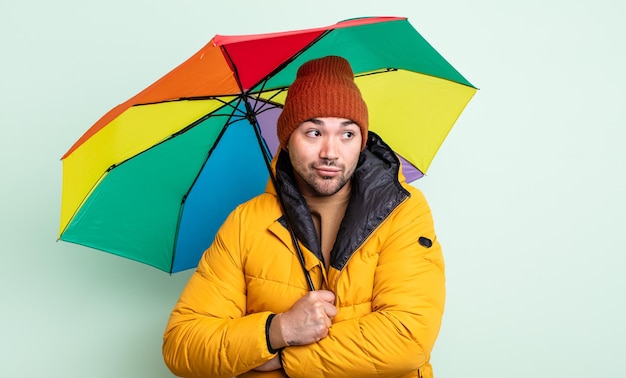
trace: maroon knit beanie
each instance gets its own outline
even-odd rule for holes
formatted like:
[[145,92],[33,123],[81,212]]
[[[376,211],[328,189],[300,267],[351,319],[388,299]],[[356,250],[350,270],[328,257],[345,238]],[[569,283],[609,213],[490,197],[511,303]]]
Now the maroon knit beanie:
[[362,97],[360,91],[354,81],[354,74],[348,61],[338,56],[329,56],[305,62],[299,69],[295,80],[289,89],[282,112],[277,120],[277,133],[281,148],[286,148],[289,138],[295,129],[302,123],[313,118],[322,117],[333,117],[350,119],[360,127],[362,139],[362,149],[364,149],[367,141],[368,121],[368,113],[367,106]]

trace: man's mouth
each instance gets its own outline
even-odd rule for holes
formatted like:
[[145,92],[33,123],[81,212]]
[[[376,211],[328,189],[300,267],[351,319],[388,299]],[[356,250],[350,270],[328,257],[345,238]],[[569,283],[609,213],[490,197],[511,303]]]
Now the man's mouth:
[[317,166],[315,168],[319,175],[323,177],[333,177],[338,175],[341,171],[339,168],[330,166]]

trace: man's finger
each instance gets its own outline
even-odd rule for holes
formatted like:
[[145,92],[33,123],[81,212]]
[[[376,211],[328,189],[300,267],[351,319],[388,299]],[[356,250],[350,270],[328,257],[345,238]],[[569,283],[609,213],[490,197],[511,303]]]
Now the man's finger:
[[323,308],[325,313],[328,318],[332,320],[337,314],[338,312],[338,310],[334,305],[330,304],[325,304]]
[[324,290],[318,290],[316,291],[311,293],[316,293],[317,297],[322,300],[329,303],[334,303],[335,299],[335,295],[332,291]]

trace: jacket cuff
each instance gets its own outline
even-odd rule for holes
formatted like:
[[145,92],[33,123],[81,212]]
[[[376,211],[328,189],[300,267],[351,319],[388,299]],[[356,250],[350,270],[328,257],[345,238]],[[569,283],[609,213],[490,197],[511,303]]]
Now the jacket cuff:
[[[273,313],[268,316],[265,326],[265,330],[266,342],[268,351],[272,354],[275,354],[281,351],[284,348],[277,349],[273,349],[270,342],[270,327],[272,320],[275,316],[276,314]],[[281,364],[282,366],[282,362],[281,360]]]

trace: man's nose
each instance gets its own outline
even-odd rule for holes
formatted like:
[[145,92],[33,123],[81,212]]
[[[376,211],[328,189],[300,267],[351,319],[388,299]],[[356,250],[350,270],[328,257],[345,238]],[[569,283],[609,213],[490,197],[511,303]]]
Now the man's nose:
[[338,156],[339,141],[332,137],[327,137],[323,140],[320,152],[320,157],[326,159],[336,159]]

